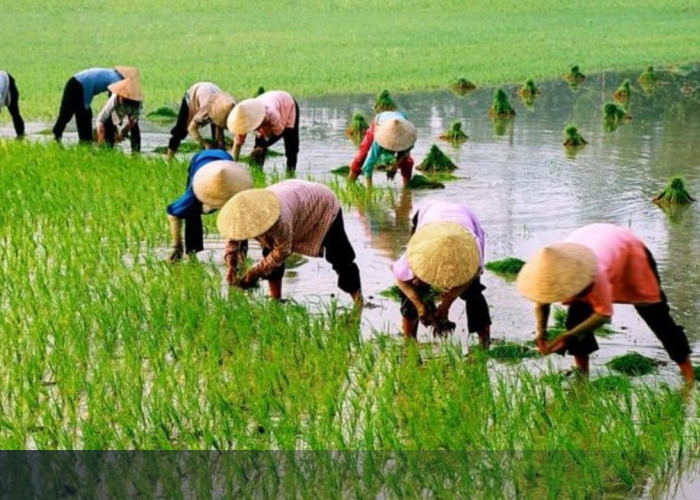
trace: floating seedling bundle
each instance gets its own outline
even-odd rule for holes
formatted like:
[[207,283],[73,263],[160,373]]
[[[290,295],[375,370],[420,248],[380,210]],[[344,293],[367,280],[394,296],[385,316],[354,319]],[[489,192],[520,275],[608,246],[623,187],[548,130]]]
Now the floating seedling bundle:
[[398,109],[398,107],[387,89],[385,89],[380,94],[375,102],[374,107],[374,112],[378,113],[386,111],[393,111]]
[[653,66],[649,66],[642,72],[638,78],[638,82],[645,87],[651,87],[655,86],[658,82],[659,78],[655,72]]
[[578,147],[586,145],[587,141],[582,137],[578,130],[576,126],[571,125],[566,128],[564,132],[565,138],[563,145],[567,147]]
[[541,94],[540,90],[536,86],[532,79],[528,79],[522,87],[518,91],[519,95],[524,98],[531,98]]
[[472,83],[472,82],[465,78],[459,78],[450,85],[450,89],[455,93],[461,96],[465,95],[476,88],[476,85]]
[[346,130],[346,135],[352,139],[354,143],[359,144],[364,136],[369,127],[369,125],[366,120],[364,116],[360,113],[354,113],[351,119],[350,124]]
[[178,115],[177,111],[167,106],[162,106],[153,111],[150,112],[146,115],[149,120],[156,122],[168,122],[175,121]]
[[515,279],[525,263],[523,260],[512,257],[508,257],[504,259],[495,261],[491,261],[485,264],[485,268],[494,273],[508,279]]
[[665,188],[651,200],[654,202],[661,205],[688,205],[696,200],[690,195],[685,186],[684,179],[680,176],[672,176],[669,180]]
[[494,94],[492,105],[489,110],[489,115],[493,118],[509,118],[515,116],[516,114],[515,110],[511,106],[507,95],[503,89],[497,89]]
[[572,65],[568,73],[563,76],[564,80],[568,82],[571,86],[576,86],[580,84],[584,81],[586,77],[580,70],[579,65]]
[[621,122],[630,120],[632,118],[623,107],[613,102],[607,102],[603,108],[603,113],[604,127],[606,131],[614,131]]
[[523,359],[540,357],[540,355],[538,351],[528,346],[514,342],[503,342],[492,345],[486,353],[490,358],[505,362],[516,362]]
[[448,156],[443,153],[437,145],[432,145],[426,158],[418,165],[417,169],[421,171],[432,173],[433,172],[450,172],[456,169],[457,165],[452,162]]
[[611,360],[607,364],[611,369],[630,376],[636,376],[645,375],[656,371],[660,362],[642,355],[636,352],[631,353],[616,357]]
[[625,80],[615,91],[613,95],[615,100],[623,104],[628,102],[631,95],[631,88],[629,80]]
[[419,174],[414,174],[411,178],[408,184],[409,188],[414,190],[427,189],[444,189],[445,185],[440,182],[432,180],[424,176]]
[[452,124],[450,129],[440,136],[440,139],[448,141],[454,144],[458,144],[466,141],[469,137],[462,131],[462,124],[459,120],[452,123]]

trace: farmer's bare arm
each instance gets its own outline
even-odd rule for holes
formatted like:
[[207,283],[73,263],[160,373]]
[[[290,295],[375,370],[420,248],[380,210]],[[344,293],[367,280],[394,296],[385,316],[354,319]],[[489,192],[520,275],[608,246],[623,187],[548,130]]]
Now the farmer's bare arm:
[[546,343],[545,350],[549,353],[557,351],[564,347],[568,338],[580,338],[586,334],[611,321],[611,317],[602,315],[595,313],[593,313],[582,322],[550,342]]
[[471,282],[467,283],[467,284],[449,289],[448,291],[443,294],[442,300],[435,313],[435,316],[438,318],[446,319],[448,315],[449,310],[453,302],[470,286]]
[[427,311],[427,307],[420,297],[415,287],[408,281],[403,281],[397,280],[397,285],[401,291],[402,291],[415,307],[417,311],[419,316],[424,316]]
[[187,128],[189,135],[203,148],[207,148],[208,144],[201,135],[199,131],[199,128],[207,124],[209,120],[207,114],[205,114],[206,109],[201,109],[193,118],[190,122]]
[[228,284],[234,286],[238,284],[237,272],[238,266],[242,259],[240,253],[240,245],[238,241],[232,240],[228,240],[226,244],[224,255],[224,259],[227,266],[227,271],[226,280]]
[[546,349],[546,343],[547,325],[550,312],[550,304],[539,304],[535,304],[535,311],[536,327],[535,342],[539,350],[544,354]]
[[97,135],[97,144],[101,144],[105,142],[105,129],[104,125],[100,122],[98,122],[96,127]]

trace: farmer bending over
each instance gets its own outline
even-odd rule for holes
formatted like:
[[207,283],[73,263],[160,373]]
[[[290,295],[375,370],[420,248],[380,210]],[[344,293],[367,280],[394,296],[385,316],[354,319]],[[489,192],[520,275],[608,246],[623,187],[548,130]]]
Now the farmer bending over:
[[139,78],[127,78],[109,86],[108,88],[112,94],[96,118],[97,138],[97,144],[106,144],[111,147],[120,142],[128,135],[130,139],[132,153],[140,153],[141,145],[140,127],[138,122],[142,105],[143,98]]
[[10,113],[17,138],[22,138],[25,134],[25,125],[19,110],[19,93],[14,79],[11,74],[4,71],[0,71],[0,112],[4,106],[7,106],[9,113]]
[[[413,218],[412,235],[405,253],[391,266],[400,291],[403,334],[408,338],[416,338],[419,319],[425,326],[431,326],[435,335],[444,335],[455,328],[455,324],[448,319],[449,308],[458,296],[465,301],[469,332],[478,334],[481,346],[485,349],[489,346],[491,321],[487,303],[482,293],[485,288],[480,281],[483,265],[485,234],[474,213],[464,205],[445,201],[427,200],[421,204]],[[431,287],[440,289],[442,298],[440,305],[436,308],[430,296]]]
[[[338,275],[338,287],[352,296],[356,307],[362,307],[363,303],[359,270],[354,261],[355,253],[344,229],[342,211],[338,201],[331,189],[321,184],[298,180],[286,180],[263,189],[253,189],[237,194],[222,209],[217,221],[217,225],[222,235],[230,240],[226,245],[225,255],[228,265],[227,281],[231,285],[249,287],[261,278],[268,280],[271,297],[280,300],[282,293],[282,280],[285,268],[285,261],[293,252],[314,257],[324,256]],[[263,259],[251,268],[239,279],[237,275],[237,263],[243,260],[238,256],[241,242],[254,237],[262,247]]]
[[[223,92],[216,84],[209,82],[199,82],[192,85],[185,94],[181,103],[176,124],[171,130],[171,136],[166,154],[166,160],[172,159],[177,151],[181,142],[188,134],[205,149],[215,148],[224,149],[224,131],[226,127],[226,120],[235,104],[235,99],[229,94]],[[208,124],[211,126],[213,144],[204,140],[198,130]]]
[[[245,165],[233,162],[231,156],[226,151],[213,149],[196,153],[190,160],[185,194],[166,207],[173,243],[173,249],[168,259],[171,263],[180,260],[183,255],[183,247],[181,231],[181,221],[185,219],[185,241],[184,250],[189,256],[203,250],[203,228],[201,215],[219,208],[235,194],[254,185],[252,179]],[[246,248],[241,250],[244,258]]]
[[[527,298],[535,302],[536,330],[536,343],[541,353],[546,355],[555,352],[562,355],[567,352],[573,355],[577,369],[583,374],[589,374],[589,355],[599,348],[593,333],[596,328],[610,321],[613,313],[613,303],[633,304],[639,314],[662,343],[672,360],[676,362],[687,382],[693,383],[694,373],[689,357],[690,349],[683,327],[677,325],[671,317],[666,297],[661,286],[654,258],[642,241],[627,229],[610,224],[599,223],[585,226],[573,232],[562,242],[549,245],[539,250],[523,267],[517,278],[518,289]],[[547,323],[551,303],[560,301],[569,306],[566,322],[567,332],[553,340],[547,340]]]
[[265,161],[267,149],[283,137],[288,172],[296,170],[299,147],[299,108],[297,103],[289,93],[280,90],[265,92],[255,98],[243,100],[233,108],[227,120],[227,127],[234,136],[234,140],[232,153],[235,160],[239,158],[241,148],[248,132],[256,131],[255,145],[251,156],[253,160],[262,167]]
[[404,187],[408,185],[411,177],[414,162],[409,153],[415,143],[417,134],[415,126],[400,111],[385,111],[376,115],[369,128],[364,135],[360,148],[350,166],[349,180],[354,182],[361,173],[365,175],[367,186],[372,187],[372,175],[376,165],[388,165],[387,178],[393,179],[397,170],[401,171]]

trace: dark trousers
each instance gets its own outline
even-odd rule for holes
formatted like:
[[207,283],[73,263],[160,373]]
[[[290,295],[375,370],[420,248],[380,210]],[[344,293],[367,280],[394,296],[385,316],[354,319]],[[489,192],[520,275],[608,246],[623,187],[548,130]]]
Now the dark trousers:
[[[467,323],[469,333],[480,332],[491,324],[491,320],[487,302],[483,294],[486,287],[480,282],[480,278],[477,277],[472,283],[459,297],[466,302]],[[399,294],[401,301],[401,311],[402,317],[410,320],[414,320],[418,319],[418,313],[415,306],[405,294],[399,290]],[[417,291],[421,296],[422,300],[434,309],[436,308],[432,300],[428,295],[430,291],[430,286],[426,284],[422,286],[417,287]]]
[[169,143],[168,148],[174,152],[178,150],[181,142],[187,137],[188,131],[189,106],[185,97],[183,98],[180,107],[176,123],[170,132],[171,136]]
[[[130,140],[132,153],[139,153],[141,149],[141,138],[138,120],[128,132]],[[115,142],[116,128],[112,121],[108,120],[104,125],[105,133],[105,141],[110,147],[114,147]]]
[[58,117],[53,129],[53,133],[56,140],[60,140],[67,124],[74,114],[80,142],[92,142],[93,137],[92,130],[92,111],[89,107],[85,109],[84,100],[84,90],[82,86],[75,77],[71,77],[66,84],[64,90]]
[[9,89],[10,101],[8,106],[8,110],[11,116],[17,137],[23,137],[25,134],[25,125],[20,113],[18,104],[19,98],[19,93],[14,78],[8,73],[9,83]]
[[[342,213],[340,209],[337,215],[326,234],[322,243],[322,250],[325,258],[332,266],[338,277],[337,286],[346,293],[353,294],[361,289],[361,283],[358,265],[354,262],[356,255],[345,231]],[[263,278],[273,281],[281,280],[284,274],[285,268],[283,264]],[[265,257],[273,250],[269,248],[263,248],[263,256]]]
[[[634,305],[635,309],[660,341],[672,360],[677,363],[684,361],[691,352],[688,341],[682,326],[676,324],[671,316],[666,296],[662,289],[656,263],[650,252],[646,250],[647,256],[660,289],[661,301],[650,305]],[[576,356],[587,356],[599,348],[593,332],[590,332],[580,339],[569,339],[565,348],[559,354],[569,353]],[[567,315],[566,328],[571,329],[587,319],[594,311],[589,303],[575,300],[570,306]]]
[[285,128],[280,136],[272,136],[269,140],[262,137],[256,137],[255,146],[262,148],[262,155],[256,160],[262,168],[266,157],[267,149],[282,138],[284,139],[284,145],[287,164],[287,170],[291,171],[296,170],[299,148],[299,107],[297,102],[295,101],[296,116],[293,128]]

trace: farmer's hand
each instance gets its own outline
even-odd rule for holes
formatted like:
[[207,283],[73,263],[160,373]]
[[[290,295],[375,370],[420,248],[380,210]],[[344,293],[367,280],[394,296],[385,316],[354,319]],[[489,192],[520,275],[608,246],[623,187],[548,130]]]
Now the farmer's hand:
[[434,314],[432,310],[428,309],[426,309],[419,317],[421,323],[425,326],[431,326],[435,324],[436,322]]
[[257,278],[253,277],[251,277],[249,273],[247,273],[240,279],[239,284],[239,286],[244,289],[255,287],[257,283]]
[[[553,340],[545,343],[545,352],[542,354],[549,354],[554,353],[566,348],[566,344],[569,337],[570,336],[565,334],[561,335]],[[539,350],[542,352],[542,349]]]
[[122,132],[116,132],[114,138],[115,143],[119,143],[123,140],[123,136]]
[[547,342],[544,337],[537,337],[535,340],[535,344],[537,348],[541,354],[546,355],[550,353],[547,350]]
[[252,161],[258,165],[262,165],[264,163],[265,155],[266,157],[264,148],[257,146],[252,150],[252,151],[250,156]]
[[398,169],[390,168],[386,171],[386,176],[388,180],[392,180],[394,179]]

